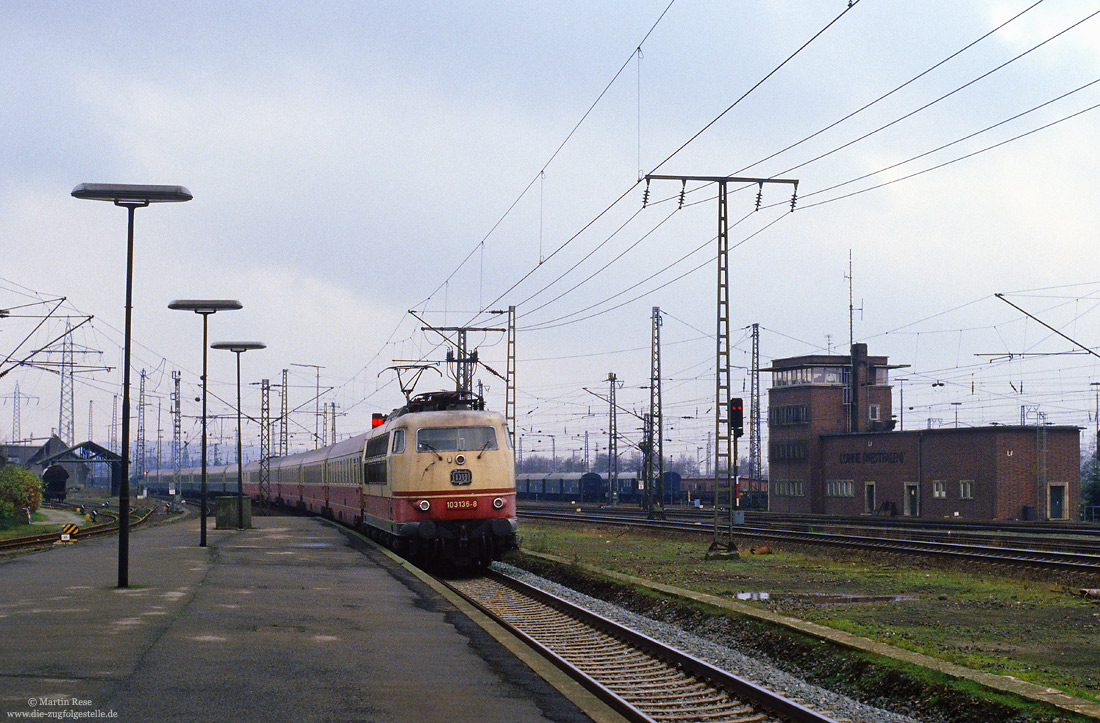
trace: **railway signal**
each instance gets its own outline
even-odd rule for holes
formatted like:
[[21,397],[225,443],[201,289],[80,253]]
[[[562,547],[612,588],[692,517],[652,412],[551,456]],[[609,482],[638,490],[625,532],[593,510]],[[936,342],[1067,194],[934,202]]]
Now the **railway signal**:
[[729,405],[730,413],[730,425],[733,431],[735,438],[740,438],[744,434],[743,423],[743,398],[732,398]]

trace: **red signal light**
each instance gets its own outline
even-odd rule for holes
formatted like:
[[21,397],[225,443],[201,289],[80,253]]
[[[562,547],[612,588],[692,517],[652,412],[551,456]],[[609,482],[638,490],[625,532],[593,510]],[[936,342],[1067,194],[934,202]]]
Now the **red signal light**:
[[740,398],[732,398],[729,403],[730,413],[730,426],[732,427],[735,437],[741,437],[743,434],[743,400]]
[[372,416],[372,428],[380,426],[385,423],[385,415],[378,413],[374,413]]

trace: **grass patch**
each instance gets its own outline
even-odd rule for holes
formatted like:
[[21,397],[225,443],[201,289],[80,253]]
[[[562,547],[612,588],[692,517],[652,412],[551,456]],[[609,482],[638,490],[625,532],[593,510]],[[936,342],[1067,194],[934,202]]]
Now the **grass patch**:
[[1010,723],[1063,723],[1092,720],[1006,693],[990,691],[972,681],[960,681],[939,672],[864,652],[842,648],[786,627],[743,616],[696,601],[681,598],[578,568],[576,564],[559,564],[519,553],[509,561],[543,576],[647,616],[672,623],[688,630],[705,631],[706,636],[746,653],[766,657],[785,670],[821,686],[896,712],[942,723]]
[[[523,549],[554,554],[569,560],[730,599],[742,593],[766,593],[766,599],[742,601],[747,604],[821,624],[982,671],[1008,675],[1087,699],[1100,700],[1100,666],[1096,664],[1100,640],[1100,605],[1083,601],[1058,585],[999,577],[994,574],[937,568],[918,558],[900,563],[895,560],[809,554],[799,550],[774,549],[772,554],[754,555],[743,547],[741,559],[703,561],[709,538],[637,535],[623,528],[523,520]],[[892,598],[873,602],[837,603],[845,597],[868,601],[873,596]]]
[[[51,532],[61,527],[60,523],[56,525],[28,524],[12,518],[4,518],[0,523],[0,539],[7,539]],[[39,510],[31,514],[31,520],[35,523],[40,523],[50,519]]]

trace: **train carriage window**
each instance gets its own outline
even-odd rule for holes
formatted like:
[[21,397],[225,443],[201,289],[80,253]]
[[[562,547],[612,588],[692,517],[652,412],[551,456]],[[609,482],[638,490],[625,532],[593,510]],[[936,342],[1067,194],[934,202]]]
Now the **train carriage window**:
[[405,448],[405,430],[401,429],[398,429],[393,431],[393,442],[391,452],[395,454],[403,453]]
[[496,430],[491,427],[454,427],[450,428],[422,428],[417,431],[417,452],[466,451],[494,450],[498,449]]
[[386,484],[387,462],[383,460],[368,462],[363,465],[364,473],[364,484]]
[[366,450],[366,458],[385,456],[389,441],[389,434],[387,433],[373,438],[367,441]]

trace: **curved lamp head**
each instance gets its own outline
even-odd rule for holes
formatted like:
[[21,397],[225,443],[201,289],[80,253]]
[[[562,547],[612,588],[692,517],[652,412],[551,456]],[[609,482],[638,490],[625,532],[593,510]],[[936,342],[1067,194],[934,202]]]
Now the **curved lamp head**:
[[182,202],[192,200],[193,196],[188,189],[182,186],[160,185],[106,184],[85,183],[75,187],[71,193],[73,197],[81,199],[109,201],[119,205],[144,205],[157,202]]
[[265,344],[261,342],[251,341],[232,341],[228,342],[215,342],[210,345],[212,349],[227,350],[238,353],[250,350],[255,350],[267,348]]
[[186,310],[193,311],[198,314],[210,314],[225,310],[238,310],[243,308],[241,302],[234,300],[208,300],[174,300],[168,304],[168,308],[174,310]]

